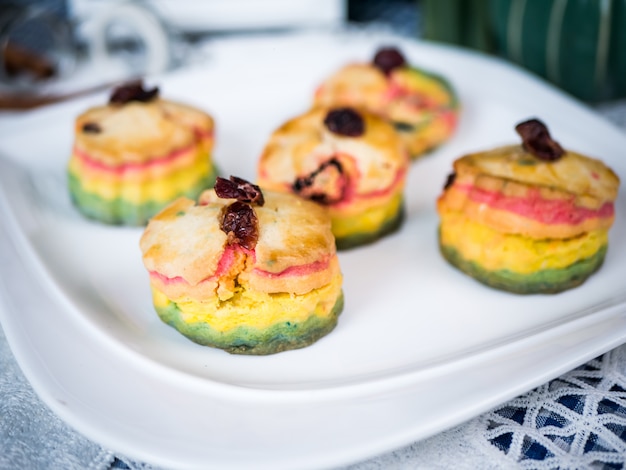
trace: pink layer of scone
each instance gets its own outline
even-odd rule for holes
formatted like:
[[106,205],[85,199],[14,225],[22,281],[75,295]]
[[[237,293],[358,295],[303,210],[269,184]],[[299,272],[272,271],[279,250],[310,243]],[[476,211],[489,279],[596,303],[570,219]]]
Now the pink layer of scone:
[[[295,276],[304,276],[327,269],[329,267],[330,257],[326,256],[325,258],[305,265],[292,266],[278,273],[269,272],[255,267],[252,272],[257,275],[272,278],[283,278]],[[254,259],[254,251],[238,246],[227,246],[219,262],[215,273],[200,282],[210,282],[218,279],[230,270],[235,260],[235,255],[236,251],[242,251]],[[181,283],[188,283],[185,279],[179,276],[171,278],[152,270],[149,275],[158,279],[164,284]]]
[[75,146],[73,152],[81,161],[86,168],[96,172],[100,171],[115,174],[120,174],[145,171],[149,169],[153,170],[160,167],[163,167],[185,156],[195,157],[195,152],[199,143],[203,142],[209,145],[214,135],[210,132],[195,130],[196,139],[194,143],[186,147],[174,150],[166,155],[160,156],[155,156],[142,163],[132,162],[125,162],[118,165],[112,166],[96,160],[85,151]]
[[511,212],[547,225],[555,224],[576,225],[588,219],[602,218],[612,218],[614,214],[614,202],[605,202],[600,208],[595,210],[575,205],[574,198],[568,199],[557,199],[551,200],[542,198],[539,189],[535,188],[529,189],[526,197],[516,197],[506,196],[496,191],[489,191],[469,185],[463,185],[455,184],[454,189],[464,192],[471,201],[481,204],[485,204],[491,208]]

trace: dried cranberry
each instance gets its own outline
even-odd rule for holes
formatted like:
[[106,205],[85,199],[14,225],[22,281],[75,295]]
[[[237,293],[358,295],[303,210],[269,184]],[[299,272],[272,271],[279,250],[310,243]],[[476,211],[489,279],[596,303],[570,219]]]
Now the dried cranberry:
[[516,125],[515,129],[522,138],[523,142],[523,148],[530,153],[541,160],[550,161],[558,160],[565,152],[558,142],[552,139],[548,130],[544,123],[537,119],[531,119]]
[[237,201],[223,208],[221,215],[220,229],[228,235],[228,245],[236,244],[250,250],[254,249],[258,240],[258,220],[252,207],[246,203]]
[[241,202],[252,203],[263,206],[264,202],[264,198],[259,186],[253,184],[239,177],[231,176],[229,180],[221,177],[217,178],[214,188],[218,197],[229,199],[236,199]]
[[90,133],[97,134],[102,132],[102,129],[99,124],[91,122],[86,122],[82,127],[82,132],[86,133]]
[[444,191],[453,185],[456,178],[456,174],[455,172],[451,172],[447,177],[446,181],[444,185]]
[[151,89],[144,89],[142,81],[138,80],[120,86],[114,89],[110,97],[109,102],[111,104],[125,104],[132,101],[148,102],[158,97],[159,92],[159,88],[155,87]]
[[363,118],[356,110],[347,107],[334,109],[328,112],[324,120],[324,124],[331,132],[350,137],[357,137],[362,135],[365,130],[365,126]]
[[293,191],[305,198],[323,204],[331,204],[339,201],[343,199],[346,181],[343,175],[343,169],[341,164],[335,157],[321,164],[317,170],[306,176],[297,178],[292,185]]
[[386,47],[378,50],[373,59],[373,64],[378,68],[387,76],[394,69],[405,66],[406,60],[400,51],[394,47]]

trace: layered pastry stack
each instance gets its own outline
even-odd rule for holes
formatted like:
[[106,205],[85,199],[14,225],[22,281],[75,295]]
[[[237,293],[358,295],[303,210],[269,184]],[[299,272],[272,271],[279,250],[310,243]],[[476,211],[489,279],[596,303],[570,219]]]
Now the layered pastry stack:
[[613,171],[600,161],[564,149],[552,139],[545,125],[536,118],[519,124],[516,128],[523,139],[522,143],[464,156],[454,163],[454,171],[437,203],[440,216],[440,246],[443,256],[457,268],[489,286],[517,293],[556,293],[579,285],[600,267],[604,260],[608,244],[608,231],[614,221],[614,201],[617,196],[619,180]]
[[404,189],[409,163],[408,156],[398,135],[388,122],[372,114],[351,108],[316,108],[287,122],[272,134],[261,156],[258,167],[258,181],[261,186],[274,190],[293,193],[324,206],[331,218],[333,232],[339,249],[350,248],[370,243],[398,229],[403,221]]
[[459,103],[453,88],[445,78],[409,63],[401,51],[394,47],[383,47],[377,51],[371,62],[352,63],[343,67],[322,83],[315,93],[314,106],[349,106],[366,110],[383,118],[393,125],[398,132],[413,160],[424,155],[450,138],[457,126]]
[[259,187],[239,178],[232,177],[228,180],[219,178],[214,190],[204,192],[198,202],[182,197],[149,221],[140,243],[144,263],[149,272],[154,304],[161,319],[195,342],[223,349],[231,353],[263,355],[308,346],[334,329],[343,307],[342,278],[328,215],[320,206],[293,195],[263,191]]
[[125,85],[113,91],[108,104],[92,108],[79,116],[75,122],[75,140],[68,171],[70,195],[77,209],[87,217],[109,224],[145,225],[150,218],[179,196],[195,197],[214,184],[216,173],[211,156],[214,122],[210,115],[196,108],[158,98],[158,89],[145,90],[139,82]]

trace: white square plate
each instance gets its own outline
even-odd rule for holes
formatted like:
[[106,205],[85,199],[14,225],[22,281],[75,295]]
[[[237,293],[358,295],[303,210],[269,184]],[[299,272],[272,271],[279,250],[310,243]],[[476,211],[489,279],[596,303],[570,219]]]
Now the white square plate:
[[0,127],[0,214],[7,223],[0,248],[11,262],[0,271],[5,304],[0,317],[13,351],[35,389],[55,412],[90,438],[142,460],[182,468],[280,468],[315,467],[352,462],[432,434],[467,419],[626,341],[626,201],[620,192],[605,265],[581,287],[556,295],[518,296],[486,288],[449,266],[438,253],[435,203],[454,159],[465,153],[519,141],[513,126],[528,117],[540,117],[563,146],[604,160],[620,175],[626,175],[626,135],[559,91],[505,63],[462,50],[391,37],[346,33],[259,37],[216,41],[209,49],[208,65],[151,80],[160,86],[163,97],[193,104],[213,114],[217,124],[215,159],[223,174],[255,179],[257,159],[270,132],[287,119],[306,110],[316,86],[333,71],[349,61],[370,60],[377,47],[393,43],[401,47],[410,62],[446,76],[456,88],[463,108],[459,128],[452,140],[411,167],[407,190],[407,220],[399,232],[374,244],[340,254],[347,303],[336,330],[309,348],[263,357],[235,356],[191,343],[159,320],[152,308],[147,275],[142,265],[138,245],[141,229],[106,226],[85,220],[72,208],[66,188],[66,166],[71,149],[74,117],[88,106],[107,100],[102,94],[20,117]]

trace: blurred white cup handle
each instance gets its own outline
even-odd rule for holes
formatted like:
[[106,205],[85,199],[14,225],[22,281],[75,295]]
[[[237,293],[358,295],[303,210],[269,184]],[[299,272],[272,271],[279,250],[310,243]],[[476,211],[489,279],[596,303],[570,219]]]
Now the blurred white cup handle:
[[116,24],[123,24],[133,32],[142,42],[145,48],[145,64],[142,68],[142,72],[146,74],[157,74],[167,70],[170,65],[171,59],[170,46],[168,33],[164,25],[154,12],[138,3],[122,2],[111,2],[110,6],[99,12],[92,20],[90,39],[90,46],[92,54],[92,59],[104,61],[109,58],[110,53],[107,46],[110,29]]

